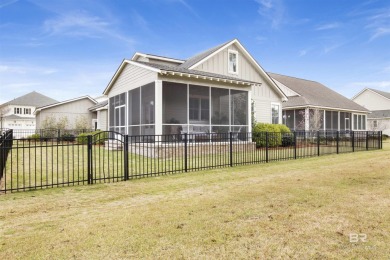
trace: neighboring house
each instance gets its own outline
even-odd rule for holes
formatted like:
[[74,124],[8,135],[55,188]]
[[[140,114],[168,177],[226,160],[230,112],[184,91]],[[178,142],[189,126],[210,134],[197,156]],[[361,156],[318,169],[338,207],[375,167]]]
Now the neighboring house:
[[185,60],[140,53],[135,53],[131,60],[124,59],[103,93],[108,96],[109,129],[130,135],[149,134],[159,134],[226,132],[246,132],[251,131],[251,107],[255,108],[255,117],[257,122],[276,123],[282,123],[282,102],[287,100],[287,97],[238,40],[234,39]]
[[98,130],[106,131],[107,130],[108,120],[108,101],[106,96],[101,96],[103,97],[95,98],[95,99],[98,103],[95,105],[89,108],[89,111],[96,114],[96,119],[92,119],[92,121],[93,129]]
[[27,94],[19,97],[7,102],[0,105],[0,129],[5,128],[17,130],[34,130],[36,127],[36,119],[34,113],[36,107],[44,106],[58,102],[58,101],[34,91]]
[[283,104],[283,123],[287,125],[291,130],[300,131],[298,130],[315,131],[348,131],[352,130],[359,131],[367,130],[367,116],[369,112],[367,109],[345,97],[317,82],[273,73],[269,73],[276,83],[284,92],[288,97],[288,101]]
[[383,131],[384,134],[390,135],[390,93],[382,91],[369,88],[365,88],[360,92],[352,98],[352,100],[368,109],[373,112],[368,116],[368,129],[375,131]]
[[92,98],[88,96],[83,96],[76,98],[72,99],[37,108],[35,112],[37,129],[48,128],[58,128],[58,124],[64,124],[64,129],[70,129],[83,128],[90,129],[95,127],[94,120],[96,120],[96,112],[91,112],[89,109],[97,104],[97,101]]

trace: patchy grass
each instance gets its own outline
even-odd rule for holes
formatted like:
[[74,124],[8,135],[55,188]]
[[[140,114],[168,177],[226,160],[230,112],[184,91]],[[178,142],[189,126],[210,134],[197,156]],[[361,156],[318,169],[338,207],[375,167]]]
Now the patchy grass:
[[[386,142],[383,150],[328,156],[266,164],[245,166],[121,182],[115,184],[72,187],[0,195],[0,259],[54,259],[73,258],[96,259],[151,258],[285,258],[313,259],[341,258],[356,259],[387,259],[390,254],[390,166],[390,143]],[[349,235],[354,234],[367,234],[367,242],[351,243]]]

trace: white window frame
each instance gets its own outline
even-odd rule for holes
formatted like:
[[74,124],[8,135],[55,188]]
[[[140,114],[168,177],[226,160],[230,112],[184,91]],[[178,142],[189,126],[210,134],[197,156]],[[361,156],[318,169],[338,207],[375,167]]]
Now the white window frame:
[[281,119],[282,117],[281,112],[282,114],[282,108],[280,103],[278,102],[271,102],[271,113],[270,117],[271,117],[270,123],[273,124],[273,115],[272,110],[273,106],[277,105],[279,107],[278,110],[279,108],[278,115],[278,123],[276,124],[280,124]]
[[[238,62],[239,58],[238,51],[233,50],[229,49],[228,52],[228,73],[238,75],[239,61]],[[236,71],[232,71],[230,68],[230,54],[235,54],[236,56]]]
[[[367,115],[365,114],[353,113],[352,116],[353,120],[352,129],[355,131],[366,131],[367,129]],[[357,128],[355,128],[355,127],[355,116],[356,114],[357,122],[356,121]],[[364,118],[364,124],[365,128],[363,128],[363,116]],[[359,119],[360,117],[360,121]]]
[[378,120],[373,120],[373,127],[376,128],[378,127]]

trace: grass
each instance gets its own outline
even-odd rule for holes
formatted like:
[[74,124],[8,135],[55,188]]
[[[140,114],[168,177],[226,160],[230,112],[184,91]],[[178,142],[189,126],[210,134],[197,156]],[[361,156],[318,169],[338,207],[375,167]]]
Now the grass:
[[[30,190],[29,189],[87,184],[88,180],[88,150],[86,145],[74,143],[40,142],[29,142],[25,140],[14,141],[13,148],[9,154],[3,178],[0,184],[0,191]],[[169,146],[163,146],[159,152],[162,157],[156,158],[150,157],[153,153],[151,145],[144,146],[129,146],[129,179],[147,176],[154,176],[167,173],[184,172],[185,168],[183,145]],[[92,169],[94,179],[98,182],[116,182],[124,179],[124,157],[122,151],[107,150],[102,146],[93,146],[92,156],[93,160]],[[200,144],[195,146],[189,145],[188,151],[187,170],[193,171],[218,167],[228,167],[230,163],[229,145],[216,142],[212,146]],[[244,142],[233,145],[233,165],[257,163],[265,163],[268,156],[269,161],[294,159],[294,147],[284,147],[270,148],[266,157],[266,148],[256,149],[253,144]],[[317,144],[311,142],[308,138],[307,142],[300,142],[296,151],[296,158],[317,156]],[[320,144],[320,155],[336,153],[336,142],[330,142]],[[351,143],[340,141],[339,153],[352,152]],[[362,150],[361,142],[356,142],[355,151]],[[134,150],[143,150],[146,156],[135,154]]]
[[[168,258],[208,259],[233,258],[243,259],[254,258],[264,259],[279,258],[318,259],[342,258],[351,259],[387,259],[390,254],[390,187],[390,142],[385,142],[383,150],[328,156],[258,165],[243,166],[114,183],[62,188],[0,195],[0,259],[61,259],[76,258],[81,259]],[[350,243],[350,233],[367,234],[367,242]]]

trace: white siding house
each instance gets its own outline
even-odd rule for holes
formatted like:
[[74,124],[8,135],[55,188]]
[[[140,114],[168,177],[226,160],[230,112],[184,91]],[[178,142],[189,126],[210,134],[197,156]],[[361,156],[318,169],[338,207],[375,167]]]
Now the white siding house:
[[383,131],[383,134],[390,135],[390,93],[388,92],[378,90],[369,88],[365,88],[353,97],[352,100],[371,111],[371,114],[368,115],[368,120],[367,124],[368,126],[368,130],[379,131]]
[[[235,39],[196,55],[190,59],[184,60],[139,53],[134,54],[131,60],[124,60],[108,85],[103,94],[108,96],[109,100],[108,107],[109,114],[108,119],[109,129],[130,135],[149,134],[170,134],[186,132],[190,133],[251,132],[251,109],[252,99],[255,110],[256,121],[268,123],[282,123],[281,116],[281,103],[287,100],[286,96],[237,39]],[[271,114],[274,107],[278,107],[277,116]]]

